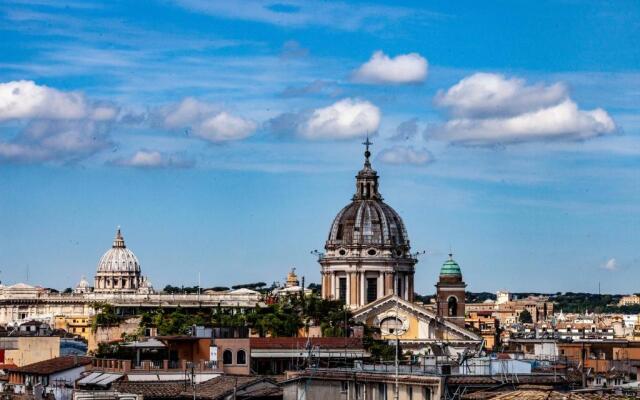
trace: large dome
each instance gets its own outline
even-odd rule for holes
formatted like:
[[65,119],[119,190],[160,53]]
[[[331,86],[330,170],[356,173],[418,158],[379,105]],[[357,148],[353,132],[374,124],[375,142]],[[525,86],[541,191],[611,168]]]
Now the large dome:
[[365,153],[365,164],[356,177],[356,192],[352,199],[351,203],[344,207],[336,216],[331,226],[326,246],[327,250],[341,248],[369,246],[381,249],[393,249],[395,255],[404,255],[409,248],[409,241],[404,224],[400,216],[394,209],[384,202],[378,191],[378,176],[376,171],[372,169],[369,159],[370,152]]
[[364,167],[356,175],[356,190],[351,202],[342,209],[333,220],[325,246],[325,252],[319,254],[318,262],[321,266],[322,280],[322,298],[342,301],[353,310],[392,294],[413,302],[415,265],[417,260],[410,250],[410,243],[403,221],[396,211],[384,202],[378,190],[378,173],[371,167],[369,147],[372,143],[368,139],[363,143],[366,147]]
[[134,253],[129,249],[126,246],[120,230],[118,229],[111,249],[108,250],[100,259],[97,270],[98,273],[105,272],[131,272],[140,273],[140,265],[138,260]]
[[381,200],[354,200],[339,212],[332,223],[327,245],[354,246],[365,245],[398,247],[399,246],[408,246],[409,242],[403,221],[395,210]]

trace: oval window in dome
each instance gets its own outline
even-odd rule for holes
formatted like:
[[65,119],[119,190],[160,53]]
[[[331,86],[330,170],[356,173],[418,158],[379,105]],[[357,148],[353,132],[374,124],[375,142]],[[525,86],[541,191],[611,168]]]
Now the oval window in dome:
[[348,253],[347,252],[345,249],[341,249],[338,251],[339,255],[344,256]]
[[368,255],[373,256],[377,254],[377,251],[374,249],[369,249],[367,252]]

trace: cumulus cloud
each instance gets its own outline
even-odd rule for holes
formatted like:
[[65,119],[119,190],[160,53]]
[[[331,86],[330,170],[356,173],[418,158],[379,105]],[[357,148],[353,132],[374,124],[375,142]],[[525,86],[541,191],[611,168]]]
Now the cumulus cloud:
[[377,159],[384,163],[400,165],[402,164],[417,165],[423,165],[433,161],[433,157],[430,152],[423,148],[419,149],[416,149],[412,147],[404,146],[396,146],[382,150],[378,155]]
[[163,119],[163,126],[169,129],[187,129],[199,138],[216,143],[243,139],[253,134],[258,125],[252,120],[233,115],[212,104],[199,101],[193,98],[189,97],[177,104],[169,107],[164,108],[161,112]]
[[113,160],[111,163],[115,165],[127,167],[140,168],[168,168],[172,167],[179,168],[185,168],[193,166],[194,162],[176,155],[167,154],[157,151],[143,150],[139,150],[129,158],[122,158]]
[[606,263],[602,265],[602,268],[609,271],[613,271],[617,270],[618,266],[617,265],[617,260],[614,258],[610,258]]
[[388,56],[381,51],[376,51],[372,56],[370,60],[358,68],[353,75],[353,80],[360,83],[377,84],[402,84],[423,82],[426,79],[428,67],[428,61],[417,53],[411,53],[397,56],[392,58]]
[[105,121],[115,119],[118,109],[109,105],[88,102],[84,95],[78,92],[64,92],[42,85],[38,85],[32,81],[23,80],[0,83],[0,121],[20,119],[43,119],[66,120],[88,119],[98,121]]
[[89,156],[111,145],[109,133],[119,113],[119,109],[112,105],[88,100],[81,92],[66,92],[40,85],[30,81],[12,81],[0,84],[0,122],[18,121],[20,129],[9,141],[0,141],[0,161],[28,163],[48,161],[69,162],[76,161]]
[[308,118],[299,127],[298,131],[301,136],[308,139],[348,139],[362,136],[368,132],[375,132],[378,128],[380,123],[381,115],[379,108],[367,101],[356,99],[348,98],[339,101],[327,107],[315,109]]
[[464,79],[446,91],[440,91],[435,98],[435,104],[448,110],[451,117],[447,122],[435,129],[435,136],[457,143],[472,145],[480,145],[557,139],[572,140],[586,139],[616,132],[616,124],[606,111],[600,108],[588,111],[579,109],[577,105],[569,96],[565,86],[557,83],[549,86],[537,85],[527,85],[523,79],[508,79],[499,74],[478,73]]
[[112,144],[107,134],[111,131],[111,124],[103,122],[86,120],[57,121],[45,120],[35,120],[28,123],[24,129],[10,142],[0,142],[0,161],[27,163],[47,161],[60,161],[67,162],[80,160],[108,147]]

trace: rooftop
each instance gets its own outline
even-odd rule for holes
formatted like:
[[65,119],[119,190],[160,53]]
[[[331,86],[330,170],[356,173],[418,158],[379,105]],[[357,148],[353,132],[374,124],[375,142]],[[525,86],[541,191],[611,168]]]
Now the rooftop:
[[89,365],[92,361],[92,357],[72,356],[62,356],[39,362],[23,366],[23,367],[11,369],[11,372],[17,373],[41,375],[48,375],[81,366]]

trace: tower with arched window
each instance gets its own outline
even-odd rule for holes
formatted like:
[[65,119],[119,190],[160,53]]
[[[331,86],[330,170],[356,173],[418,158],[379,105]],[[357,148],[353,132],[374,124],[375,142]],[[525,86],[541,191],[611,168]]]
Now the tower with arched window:
[[438,316],[455,323],[460,327],[464,327],[465,323],[465,294],[466,284],[463,279],[460,267],[456,261],[452,259],[452,254],[449,254],[449,259],[443,265],[440,271],[438,283],[435,285],[437,289],[436,296],[437,312]]

